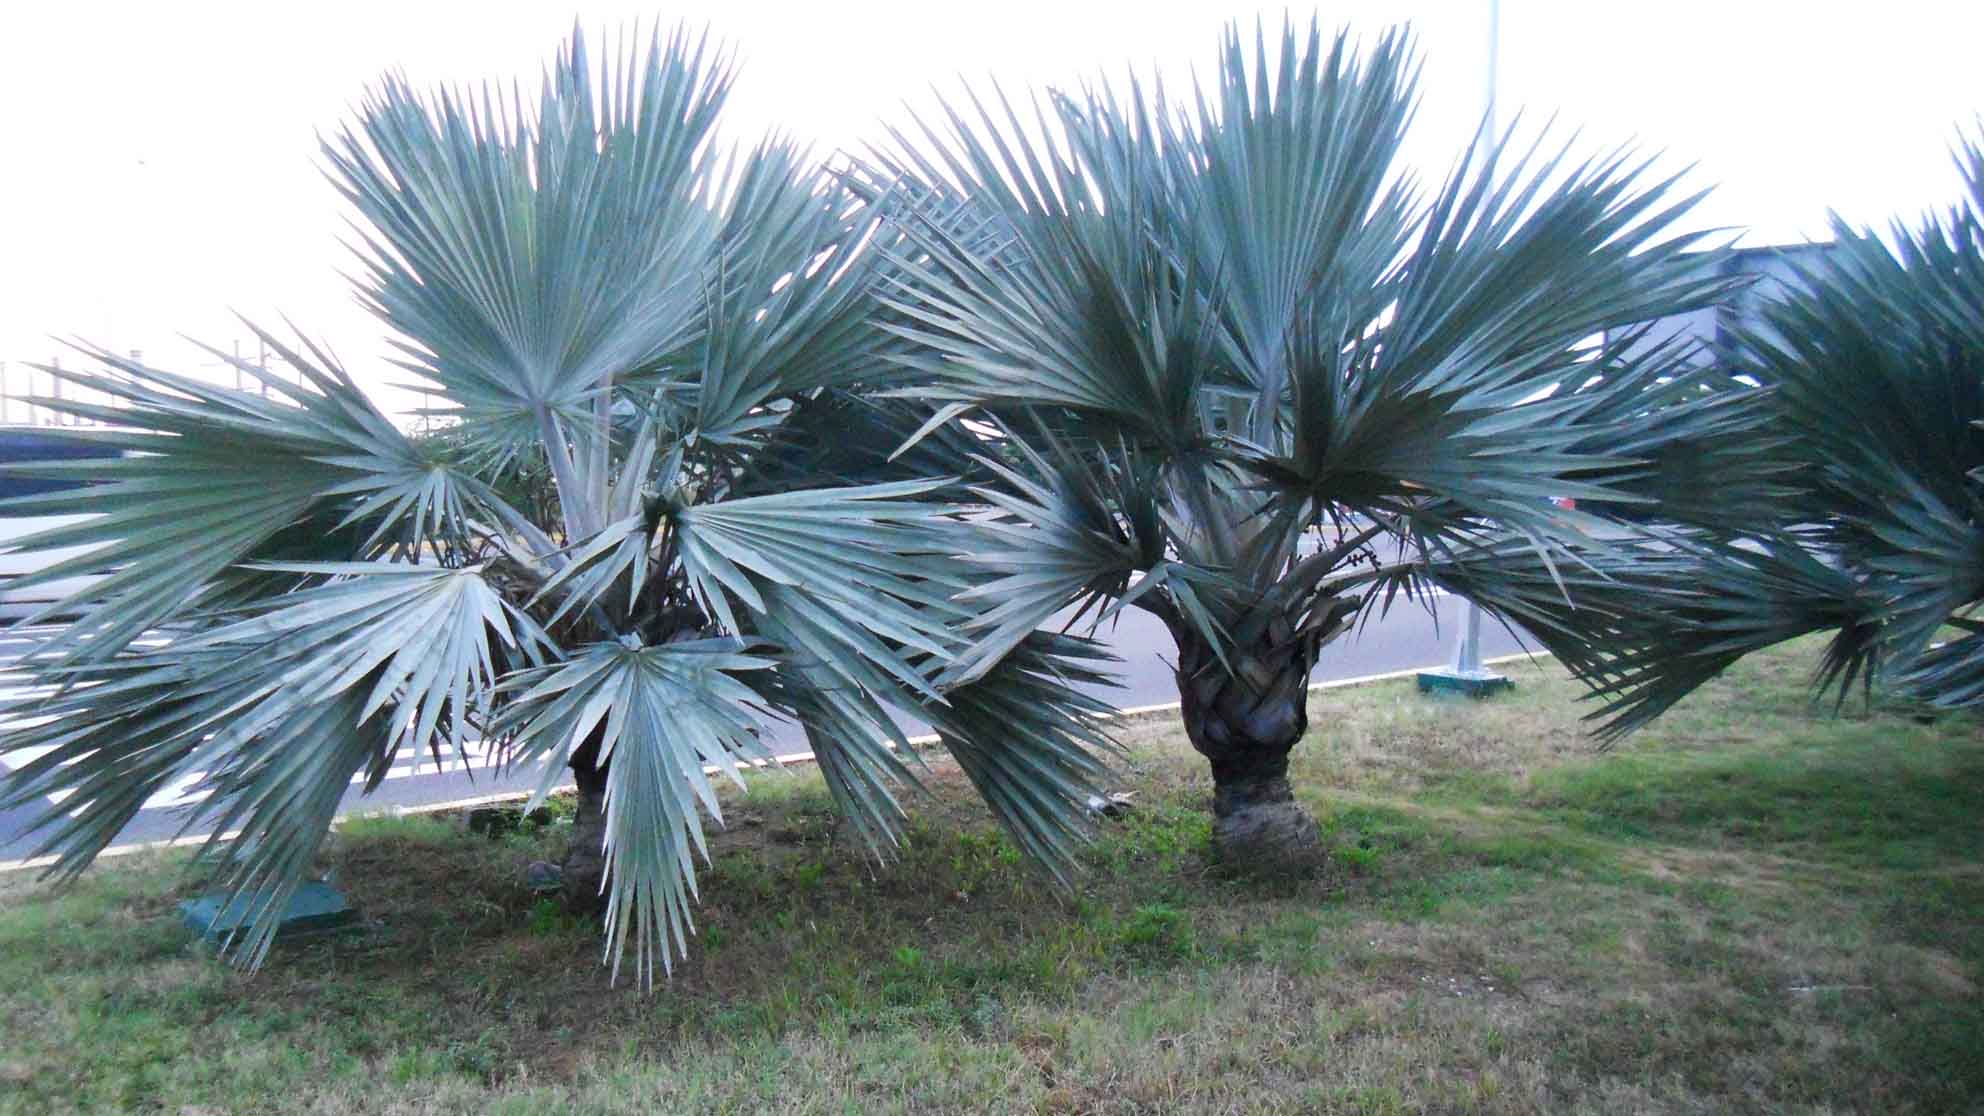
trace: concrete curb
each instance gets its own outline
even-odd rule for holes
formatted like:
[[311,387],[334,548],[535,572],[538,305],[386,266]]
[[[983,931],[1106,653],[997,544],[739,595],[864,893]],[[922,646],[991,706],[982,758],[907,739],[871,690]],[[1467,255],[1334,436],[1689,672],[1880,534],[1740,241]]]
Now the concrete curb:
[[[333,829],[349,818],[384,815],[410,816],[530,800],[532,792],[505,792],[416,806],[349,814],[334,820]],[[211,837],[204,835],[108,847],[97,855],[99,860],[206,843]],[[1311,684],[1310,692],[1341,688],[1413,677],[1425,670],[1439,669],[1441,663]],[[1175,701],[1120,709],[1109,715],[1111,719],[1125,719],[1178,710],[1181,704]],[[43,867],[56,863],[56,856],[0,861],[0,873]],[[1484,665],[1551,658],[1546,652],[1518,652],[1482,660]],[[777,764],[806,763],[815,759],[810,751],[775,756]],[[910,743],[919,745],[937,742],[935,733],[908,738]],[[552,789],[554,794],[571,788],[568,783]],[[708,774],[719,774],[722,769],[712,766],[705,769]],[[745,765],[762,768],[768,765],[764,760]],[[237,836],[237,832],[222,834],[223,840]]]

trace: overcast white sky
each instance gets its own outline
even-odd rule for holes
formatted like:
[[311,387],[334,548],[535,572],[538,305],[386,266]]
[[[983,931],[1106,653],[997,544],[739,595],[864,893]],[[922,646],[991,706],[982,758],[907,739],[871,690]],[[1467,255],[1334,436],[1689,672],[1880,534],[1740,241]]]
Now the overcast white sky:
[[[1153,64],[1176,76],[1206,65],[1224,22],[1294,14],[1371,33],[1398,21],[1414,25],[1425,63],[1424,102],[1408,155],[1436,179],[1471,133],[1484,103],[1487,0],[1329,2],[1289,7],[1226,0],[736,1],[668,4],[475,2],[129,3],[0,0],[0,112],[9,158],[0,171],[0,360],[46,359],[52,335],[77,335],[164,361],[189,359],[179,332],[226,344],[243,335],[230,310],[266,320],[281,312],[332,343],[365,382],[382,382],[380,335],[349,298],[338,200],[317,169],[316,133],[338,123],[367,82],[396,66],[421,83],[535,77],[576,16],[591,31],[662,20],[705,24],[737,48],[744,65],[724,133],[745,140],[776,124],[828,150],[858,146],[936,86],[993,73],[1010,89]],[[1952,202],[1960,185],[1947,149],[1984,106],[1974,53],[1984,38],[1984,5],[1973,0],[1665,0],[1503,0],[1501,110],[1557,116],[1596,145],[1636,140],[1718,189],[1697,213],[1700,224],[1746,228],[1745,243],[1777,243],[1823,234],[1827,207],[1869,224]]]

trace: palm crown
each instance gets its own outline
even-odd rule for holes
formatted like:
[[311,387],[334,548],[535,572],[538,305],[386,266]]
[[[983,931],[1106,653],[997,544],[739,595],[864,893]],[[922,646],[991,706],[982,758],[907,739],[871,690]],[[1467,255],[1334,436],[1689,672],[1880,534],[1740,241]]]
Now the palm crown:
[[1823,560],[1825,582],[1781,602],[1786,624],[1836,633],[1825,660],[1827,676],[1842,688],[1883,675],[1902,693],[1940,706],[1960,708],[1984,705],[1984,626],[1970,616],[1984,596],[1984,337],[1984,153],[1974,141],[1963,144],[1957,161],[1968,186],[1963,202],[1912,227],[1897,224],[1886,239],[1835,218],[1831,244],[1735,334],[1724,358],[1733,369],[1770,387],[1775,438],[1799,483],[1780,514],[1792,542]]
[[[443,399],[444,437],[412,441],[386,419],[328,353],[262,336],[301,373],[299,385],[262,374],[269,396],[211,386],[101,353],[104,371],[59,373],[117,404],[49,403],[108,424],[81,436],[127,452],[119,459],[29,466],[30,473],[101,483],[15,502],[13,514],[95,513],[24,547],[92,546],[36,576],[104,575],[54,610],[76,616],[29,661],[40,690],[20,701],[2,746],[39,755],[6,783],[5,802],[41,805],[44,849],[78,872],[166,782],[200,771],[206,795],[187,821],[240,835],[210,844],[205,860],[252,917],[235,947],[256,961],[355,774],[375,786],[399,754],[459,750],[472,734],[500,743],[511,764],[543,763],[547,790],[571,767],[582,801],[568,886],[601,887],[611,955],[633,942],[642,976],[685,944],[703,811],[720,811],[709,775],[767,759],[770,721],[799,721],[841,807],[879,854],[895,839],[896,789],[913,776],[897,713],[931,722],[1023,847],[1060,869],[1097,771],[1097,703],[1071,687],[1097,680],[1098,652],[1075,637],[1031,636],[965,686],[948,676],[970,647],[961,595],[987,575],[958,558],[978,547],[956,478],[975,469],[976,439],[945,429],[894,460],[889,454],[931,416],[914,402],[884,395],[913,375],[874,295],[898,266],[874,211],[777,139],[738,153],[716,147],[710,130],[731,81],[726,61],[680,33],[595,71],[580,37],[555,62],[533,109],[489,90],[425,97],[389,80],[363,106],[358,124],[325,144],[334,178],[363,217],[364,299],[397,334],[404,359]],[[514,500],[517,476],[540,470],[552,477],[550,499]]]
[[[978,591],[997,606],[977,623],[997,630],[974,651],[983,665],[1069,602],[1150,609],[1172,629],[1187,729],[1212,764],[1222,814],[1286,796],[1285,753],[1307,728],[1302,698],[1318,649],[1405,592],[1443,585],[1524,626],[1607,696],[1621,729],[1648,718],[1700,680],[1688,653],[1703,638],[1684,600],[1690,569],[1731,552],[1713,536],[1650,541],[1550,499],[1647,508],[1667,522],[1726,528],[1777,494],[1755,388],[1707,365],[1690,342],[1654,343],[1636,324],[1712,303],[1728,290],[1692,237],[1671,233],[1694,199],[1666,200],[1674,179],[1643,184],[1646,166],[1626,153],[1584,162],[1504,155],[1505,137],[1481,136],[1441,187],[1425,193],[1397,165],[1416,80],[1407,40],[1391,33],[1361,53],[1312,29],[1253,47],[1229,34],[1214,78],[1176,110],[1154,84],[1052,94],[1025,116],[1002,97],[972,99],[915,135],[903,133],[868,169],[873,192],[894,191],[916,258],[891,301],[938,398],[1016,439],[1002,579]],[[1717,500],[1705,500],[1689,475],[1722,477]]]

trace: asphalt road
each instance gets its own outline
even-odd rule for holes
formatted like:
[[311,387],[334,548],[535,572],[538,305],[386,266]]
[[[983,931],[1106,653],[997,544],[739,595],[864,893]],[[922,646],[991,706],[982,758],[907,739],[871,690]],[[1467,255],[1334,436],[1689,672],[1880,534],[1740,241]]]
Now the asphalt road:
[[[1399,602],[1388,617],[1372,620],[1358,633],[1344,637],[1325,650],[1312,676],[1318,682],[1445,664],[1449,658],[1464,606],[1454,598],[1440,597],[1433,615],[1420,607]],[[431,760],[397,768],[370,796],[354,785],[341,807],[347,813],[413,808],[484,796],[534,790],[542,773],[534,770],[503,777],[489,769],[436,770]],[[1121,658],[1121,686],[1101,693],[1120,709],[1176,702],[1177,694],[1171,670],[1172,641],[1160,623],[1143,612],[1128,610],[1099,633]],[[182,788],[169,788],[135,816],[116,844],[121,845],[204,835],[199,828],[184,832],[190,795]],[[36,837],[25,832],[32,810],[0,811],[0,863],[34,854]],[[1482,654],[1492,656],[1525,650],[1512,634],[1490,621],[1482,629]],[[783,752],[804,749],[793,726],[780,726],[771,739]],[[29,646],[24,639],[0,637],[0,669]]]

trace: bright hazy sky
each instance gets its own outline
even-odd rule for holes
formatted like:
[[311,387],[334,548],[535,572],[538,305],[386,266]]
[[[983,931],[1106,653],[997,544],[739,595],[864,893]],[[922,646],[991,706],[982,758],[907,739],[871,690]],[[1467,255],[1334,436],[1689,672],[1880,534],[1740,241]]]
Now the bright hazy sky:
[[[337,4],[0,0],[0,110],[8,152],[0,192],[0,361],[40,360],[56,350],[48,336],[73,334],[191,371],[182,332],[225,346],[244,335],[230,311],[273,322],[280,313],[329,341],[364,383],[387,383],[380,332],[350,299],[339,201],[318,170],[315,134],[344,120],[361,89],[387,68],[403,68],[418,84],[536,77],[575,16],[592,32],[660,21],[705,24],[736,48],[744,66],[722,133],[743,140],[778,125],[828,152],[860,145],[938,88],[994,73],[1009,90],[1152,65],[1177,78],[1209,63],[1220,27],[1230,19],[1280,21],[1286,11],[1371,34],[1396,21],[1414,25],[1425,64],[1423,103],[1407,156],[1431,178],[1442,174],[1479,119],[1485,98],[1487,0],[1329,2],[1292,8],[1224,0],[1008,0],[1004,3],[878,0],[647,4],[341,0]],[[1984,35],[1984,2],[1938,0],[1503,0],[1499,111],[1556,117],[1596,146],[1636,141],[1716,190],[1693,219],[1747,230],[1744,243],[1777,243],[1823,234],[1828,206],[1863,224],[1948,204],[1960,188],[1947,151],[1984,105],[1974,54]]]

